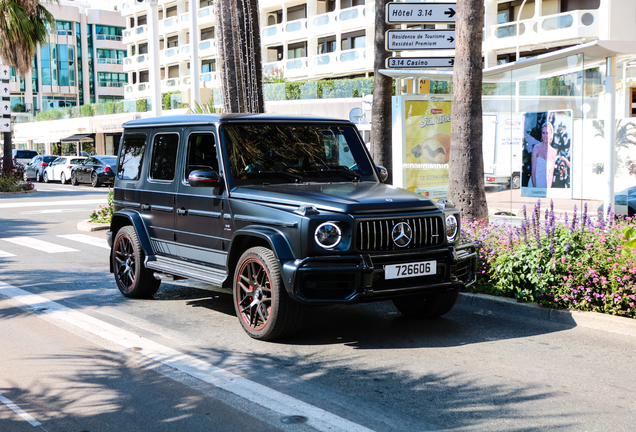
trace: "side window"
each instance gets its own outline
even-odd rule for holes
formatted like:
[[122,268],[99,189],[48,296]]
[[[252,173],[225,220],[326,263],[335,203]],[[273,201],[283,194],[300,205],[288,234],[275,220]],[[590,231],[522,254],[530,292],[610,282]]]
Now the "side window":
[[150,175],[151,179],[158,180],[165,180],[170,181],[174,179],[179,139],[179,135],[174,133],[168,134],[159,134],[155,136],[153,149],[151,170]]
[[141,168],[146,142],[146,135],[144,134],[134,133],[136,134],[125,134],[123,140],[122,148],[118,162],[118,178],[126,180],[138,180],[140,176]]
[[217,172],[219,171],[219,167],[216,150],[215,141],[215,136],[210,133],[194,133],[189,136],[188,143],[187,157],[185,175],[186,182],[190,173],[190,172],[197,169],[212,169]]

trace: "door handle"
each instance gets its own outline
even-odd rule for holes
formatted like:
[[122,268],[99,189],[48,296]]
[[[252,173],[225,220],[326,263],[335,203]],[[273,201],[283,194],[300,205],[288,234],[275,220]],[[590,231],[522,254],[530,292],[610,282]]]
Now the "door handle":
[[148,204],[142,204],[141,207],[141,209],[145,211],[149,211],[151,208],[152,207]]
[[182,216],[188,215],[187,214],[187,209],[183,208],[179,208],[181,209],[177,209],[177,213]]

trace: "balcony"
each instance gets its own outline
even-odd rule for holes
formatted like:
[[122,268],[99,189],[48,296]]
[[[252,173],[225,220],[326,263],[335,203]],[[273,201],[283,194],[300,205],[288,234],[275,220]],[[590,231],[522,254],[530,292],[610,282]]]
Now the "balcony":
[[123,59],[107,58],[99,58],[98,56],[97,60],[97,64],[102,64],[119,65],[123,64]]
[[199,44],[199,57],[203,57],[215,55],[216,53],[216,40],[212,39],[206,39],[208,40],[201,41]]
[[343,9],[338,14],[338,29],[341,31],[346,31],[350,30],[364,28],[367,24],[366,12],[366,8],[364,5]]
[[301,58],[289,59],[284,62],[285,78],[292,79],[302,77],[306,77],[308,74],[308,57],[299,57]]
[[122,42],[125,44],[131,44],[143,40],[147,40],[148,36],[148,24],[140,26],[125,30],[123,33],[123,38]]
[[180,84],[182,79],[178,78],[170,78],[161,81],[161,90],[164,91],[175,91]]
[[214,15],[215,13],[214,6],[209,6],[199,10],[197,13],[197,23],[198,27],[207,26],[214,23]]
[[190,60],[191,56],[190,52],[191,52],[189,43],[188,45],[184,45],[179,47],[179,61],[183,61]]
[[180,60],[179,53],[179,47],[172,47],[160,51],[160,64],[172,64],[176,63]]
[[560,41],[578,40],[582,39],[586,40],[598,39],[600,34],[599,10],[578,10],[519,21],[519,34],[517,38],[517,23],[513,22],[491,26],[486,43],[487,49],[502,50],[508,50],[514,48],[518,45],[522,47],[549,44],[553,46]]
[[217,72],[208,72],[206,73],[202,73],[200,76],[200,83],[202,88],[215,88],[220,86],[220,83],[218,79],[218,75]]
[[287,22],[284,25],[284,31],[286,34],[286,40],[294,40],[303,39],[307,38],[308,33],[307,24],[307,18]]
[[184,13],[179,16],[179,20],[178,25],[179,30],[185,30],[190,28],[190,14],[188,13]]
[[284,24],[276,24],[278,25],[269,26],[262,28],[261,33],[261,41],[264,46],[268,44],[281,42],[283,39],[284,28]]
[[310,20],[310,28],[313,34],[317,35],[330,34],[334,34],[334,26],[337,25],[337,18],[338,12],[331,12],[312,17]]
[[178,29],[178,17],[169,17],[164,19],[159,22],[159,28],[161,33],[173,33],[177,31]]

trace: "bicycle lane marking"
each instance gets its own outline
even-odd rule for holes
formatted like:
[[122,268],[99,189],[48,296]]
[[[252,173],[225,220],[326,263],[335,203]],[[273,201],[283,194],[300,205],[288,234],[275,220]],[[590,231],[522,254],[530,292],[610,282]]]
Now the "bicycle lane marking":
[[372,432],[372,430],[302,401],[209,364],[192,356],[183,353],[69,308],[58,303],[0,281],[0,295],[17,301],[43,314],[81,329],[127,349],[134,349],[139,354],[227,391],[284,416],[305,416],[308,420],[304,423],[320,431],[329,432],[336,430],[351,432]]

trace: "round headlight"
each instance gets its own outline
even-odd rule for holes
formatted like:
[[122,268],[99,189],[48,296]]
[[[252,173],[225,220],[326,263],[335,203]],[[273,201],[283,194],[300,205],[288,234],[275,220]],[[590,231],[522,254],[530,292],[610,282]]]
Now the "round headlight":
[[342,235],[340,228],[334,223],[330,222],[325,222],[320,225],[316,228],[315,235],[315,240],[318,245],[326,249],[330,249],[336,247],[339,243],[341,241]]
[[451,214],[446,217],[446,233],[448,242],[455,242],[458,232],[458,221],[455,215]]

